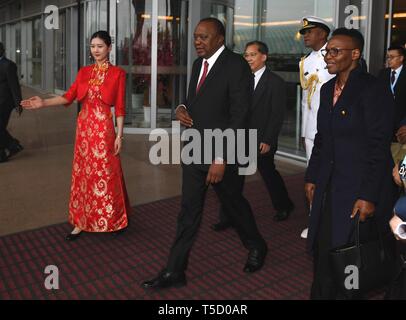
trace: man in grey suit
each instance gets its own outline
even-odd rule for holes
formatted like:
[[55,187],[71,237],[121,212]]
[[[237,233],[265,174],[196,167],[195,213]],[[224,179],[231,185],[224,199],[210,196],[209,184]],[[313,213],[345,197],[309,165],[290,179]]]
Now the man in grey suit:
[[14,108],[21,114],[22,108],[20,107],[21,95],[21,90],[17,74],[17,67],[15,63],[5,57],[5,49],[2,43],[0,41],[0,163],[8,160],[12,156],[21,151],[23,148],[17,139],[13,138],[7,130],[7,128],[11,113]]

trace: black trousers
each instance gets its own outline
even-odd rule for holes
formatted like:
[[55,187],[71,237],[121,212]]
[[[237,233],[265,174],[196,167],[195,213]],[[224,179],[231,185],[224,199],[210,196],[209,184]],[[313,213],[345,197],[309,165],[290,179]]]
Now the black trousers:
[[313,300],[336,300],[338,293],[338,289],[334,281],[332,270],[330,266],[329,253],[332,247],[332,225],[331,190],[331,186],[329,185],[324,196],[322,211],[317,235],[316,237],[313,260],[313,280],[310,297]]
[[[182,196],[181,211],[178,218],[177,225],[177,231],[175,240],[170,251],[167,266],[167,271],[172,272],[182,272],[187,269],[188,259],[190,251],[196,238],[201,221],[206,192],[207,188],[206,183],[207,171],[201,170],[197,165],[183,165],[182,176]],[[243,196],[240,188],[242,176],[239,176],[236,166],[227,165],[223,179],[220,183],[213,185],[215,191],[223,204],[230,213],[229,218],[232,222],[244,246],[248,249],[259,248],[263,248],[267,245],[259,232],[249,203]]]
[[7,130],[7,128],[12,110],[13,109],[7,108],[2,107],[4,106],[0,106],[0,152],[10,148],[16,143],[16,139],[15,139],[11,136]]
[[[293,203],[289,197],[288,192],[282,177],[275,167],[274,158],[274,152],[269,152],[264,155],[259,155],[257,159],[257,164],[258,170],[263,179],[267,189],[273,205],[274,209],[278,211],[291,210],[293,207]],[[229,219],[227,217],[228,213],[222,206],[220,212],[220,222],[229,222]],[[240,186],[242,192],[244,180]]]

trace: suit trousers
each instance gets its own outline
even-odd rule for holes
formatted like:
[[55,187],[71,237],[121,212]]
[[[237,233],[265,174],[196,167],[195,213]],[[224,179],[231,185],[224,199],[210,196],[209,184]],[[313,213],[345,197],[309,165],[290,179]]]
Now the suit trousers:
[[[289,197],[287,189],[282,177],[276,169],[274,161],[274,157],[275,153],[271,151],[263,155],[258,155],[257,162],[258,171],[262,177],[265,184],[273,205],[274,209],[278,211],[291,210],[293,207],[293,203]],[[229,219],[227,217],[228,214],[222,205],[220,212],[220,222],[229,222]],[[240,187],[242,193],[243,183],[238,187]]]
[[8,148],[13,145],[14,142],[15,144],[15,139],[11,136],[7,130],[7,128],[12,110],[13,109],[5,108],[0,108],[0,151],[4,151],[4,149]]
[[[176,237],[170,252],[166,269],[170,272],[184,272],[187,268],[189,255],[197,234],[201,222],[206,192],[207,191],[206,180],[208,172],[195,165],[183,165],[182,176],[182,192],[181,211],[178,217]],[[235,228],[244,246],[249,250],[256,248],[261,249],[267,245],[259,232],[249,203],[243,196],[240,188],[243,177],[238,175],[238,170],[237,166],[231,165],[227,165],[223,179],[220,183],[212,185],[215,191],[222,203],[230,213],[229,217]]]

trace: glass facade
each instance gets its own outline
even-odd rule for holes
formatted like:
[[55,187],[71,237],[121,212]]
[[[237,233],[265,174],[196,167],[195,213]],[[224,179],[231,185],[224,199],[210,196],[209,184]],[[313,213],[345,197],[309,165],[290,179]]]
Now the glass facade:
[[402,45],[406,47],[406,1],[402,0],[391,0],[392,4],[391,21],[391,42]]
[[27,63],[28,66],[32,66],[29,75],[28,83],[33,86],[40,87],[42,83],[42,41],[41,26],[42,20],[40,17],[29,21],[28,25],[31,30],[31,37],[27,37],[26,41],[27,40],[29,44],[28,56]]
[[151,61],[152,27],[152,1],[127,0],[123,0],[117,3],[116,48],[116,64],[123,68],[127,73],[127,115],[125,121],[126,126],[138,128],[149,128],[151,125]]
[[116,64],[120,66],[127,71],[127,93],[127,115],[125,123],[127,127],[138,128],[151,128],[151,109],[155,107],[156,117],[156,127],[170,128],[175,107],[183,100],[186,95],[188,34],[188,1],[180,0],[158,1],[157,50],[156,73],[157,77],[155,98],[153,100],[151,79],[152,65],[152,34],[153,30],[152,19],[152,10],[153,0],[126,0],[117,3],[116,46]]
[[[78,67],[91,63],[89,44],[91,34],[98,30],[109,30],[113,40],[112,62],[125,70],[127,74],[127,115],[125,121],[126,133],[147,133],[156,127],[170,129],[175,107],[185,99],[191,66],[196,57],[193,45],[193,29],[201,18],[211,16],[219,18],[226,25],[226,45],[237,53],[242,54],[246,43],[256,39],[267,43],[270,49],[269,62],[271,68],[288,82],[288,105],[279,143],[279,150],[294,157],[303,157],[304,153],[300,143],[300,105],[301,95],[298,65],[300,58],[308,52],[298,32],[302,16],[313,15],[321,17],[335,25],[343,26],[348,15],[347,8],[352,4],[360,13],[352,19],[359,22],[359,28],[366,37],[366,61],[376,51],[381,52],[374,64],[381,66],[384,61],[384,46],[370,47],[374,41],[371,17],[382,17],[386,14],[386,20],[381,18],[383,27],[392,17],[391,28],[387,27],[387,35],[379,34],[385,44],[388,39],[406,42],[403,31],[406,14],[406,0],[387,0],[379,3],[366,0],[167,0],[81,0],[79,6],[76,0],[59,1],[62,5],[58,8],[59,26],[57,30],[47,30],[43,24],[48,15],[44,13],[46,0],[22,0],[12,1],[0,0],[0,41],[5,43],[7,56],[16,62],[24,84],[52,92],[60,93],[68,88],[75,78]],[[388,9],[391,4],[393,9],[391,14]]]
[[[300,87],[298,61],[309,51],[304,46],[302,38],[298,32],[301,25],[301,18],[310,15],[319,16],[334,25],[335,0],[326,0],[322,1],[314,0],[291,1],[279,0],[248,1],[242,0],[236,0],[232,18],[234,29],[232,46],[235,52],[243,53],[246,43],[255,39],[265,42],[269,48],[269,67],[287,81],[288,97],[288,103],[284,123],[279,140],[279,150],[300,156],[304,156],[304,151],[300,142],[301,123],[300,114],[301,91]],[[213,15],[219,17],[215,10]]]
[[66,56],[66,51],[68,47],[67,42],[66,15],[66,11],[64,10],[61,12],[59,12],[59,29],[55,30],[54,35],[54,75],[55,73],[54,82],[54,88],[57,90],[63,90],[67,87],[66,82],[66,61],[67,63]]

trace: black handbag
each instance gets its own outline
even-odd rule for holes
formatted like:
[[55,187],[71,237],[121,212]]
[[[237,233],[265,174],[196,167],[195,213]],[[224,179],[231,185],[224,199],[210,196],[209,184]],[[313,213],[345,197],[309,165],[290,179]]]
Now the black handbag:
[[[380,232],[375,218],[372,218],[377,229],[378,239],[370,241],[364,243],[360,243],[360,221],[358,216],[355,226],[355,243],[350,244],[333,249],[329,253],[329,257],[334,279],[339,290],[345,299],[356,299],[361,297],[372,290],[379,289],[391,283],[397,274],[397,266],[395,238],[391,232],[384,234]],[[352,237],[353,231],[350,235],[350,240]]]

